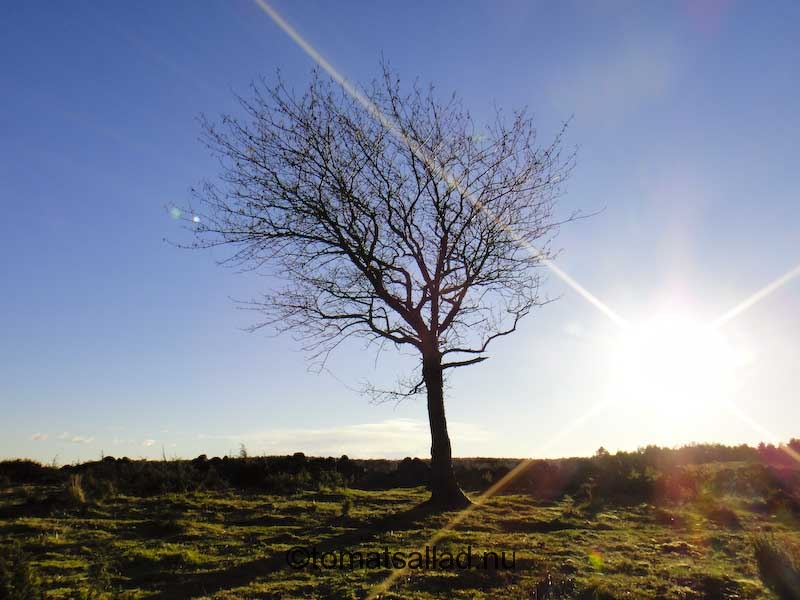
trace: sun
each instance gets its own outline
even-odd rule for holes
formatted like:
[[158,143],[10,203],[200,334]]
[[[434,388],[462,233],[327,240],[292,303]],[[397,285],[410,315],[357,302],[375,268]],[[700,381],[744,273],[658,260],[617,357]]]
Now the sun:
[[658,413],[678,414],[683,418],[708,411],[724,399],[734,389],[739,361],[737,353],[721,331],[685,313],[665,311],[641,322],[628,325],[612,345],[609,370],[612,397],[627,406],[648,406]]

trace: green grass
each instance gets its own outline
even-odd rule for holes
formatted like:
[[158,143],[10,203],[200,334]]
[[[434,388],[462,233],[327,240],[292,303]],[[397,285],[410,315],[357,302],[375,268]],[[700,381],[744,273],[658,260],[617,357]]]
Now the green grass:
[[[28,556],[27,565],[51,598],[363,598],[392,571],[385,569],[291,569],[286,564],[285,553],[294,546],[316,546],[321,550],[410,552],[421,549],[454,516],[429,514],[412,510],[428,496],[423,488],[376,491],[346,490],[304,492],[289,496],[238,493],[229,491],[197,492],[142,498],[120,496],[93,503],[62,502],[27,516],[0,519],[0,537],[4,545],[17,540]],[[477,556],[487,551],[515,553],[515,568],[462,571],[423,569],[404,572],[381,598],[631,598],[673,600],[777,598],[761,581],[751,544],[754,533],[769,532],[799,542],[800,528],[792,517],[751,511],[747,498],[704,498],[694,503],[657,507],[651,505],[579,507],[570,498],[542,503],[521,495],[496,496],[467,516],[437,543],[437,551],[457,553],[470,545]],[[45,498],[57,491],[30,486],[3,490],[0,509],[10,514],[26,498]]]

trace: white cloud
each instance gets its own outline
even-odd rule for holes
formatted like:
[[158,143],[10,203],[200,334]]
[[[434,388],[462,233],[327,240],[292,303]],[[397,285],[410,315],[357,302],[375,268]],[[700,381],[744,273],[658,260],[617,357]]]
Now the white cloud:
[[[430,451],[430,430],[427,422],[408,419],[392,419],[380,422],[321,428],[283,429],[233,435],[197,435],[199,439],[217,439],[235,443],[244,443],[251,454],[283,454],[301,451],[309,455],[326,456],[337,456],[343,454],[353,457],[366,458],[381,457],[427,456]],[[449,423],[450,435],[464,443],[482,442],[490,438],[490,434],[476,425],[456,422]]]
[[94,441],[94,437],[77,436],[74,436],[70,438],[70,442],[78,444],[88,444],[93,442]]
[[92,436],[73,435],[66,431],[59,434],[58,439],[64,441],[68,441],[72,443],[79,444],[89,444],[94,441],[94,437]]
[[49,436],[47,433],[42,433],[38,432],[31,435],[30,439],[34,441],[42,441],[47,440]]
[[147,439],[143,441],[142,441],[141,445],[145,447],[149,447],[153,446],[156,442],[156,440],[151,439]]

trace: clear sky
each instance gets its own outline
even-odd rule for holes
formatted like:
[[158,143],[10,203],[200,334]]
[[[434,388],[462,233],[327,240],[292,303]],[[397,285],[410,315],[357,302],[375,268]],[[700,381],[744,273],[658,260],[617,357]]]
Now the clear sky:
[[[753,443],[798,437],[800,418],[800,277],[791,279],[709,334],[701,328],[800,264],[800,169],[798,165],[800,63],[800,3],[706,2],[276,2],[273,7],[352,82],[366,81],[376,74],[381,54],[408,80],[431,81],[444,93],[458,91],[479,122],[497,106],[531,108],[544,143],[572,115],[566,145],[579,147],[578,162],[559,210],[601,211],[597,216],[562,228],[558,265],[632,324],[635,334],[621,333],[608,318],[553,275],[544,291],[561,299],[534,312],[515,335],[498,342],[488,362],[452,373],[446,399],[454,454],[464,456],[558,456],[692,442]],[[364,379],[389,384],[415,363],[388,348],[378,359],[352,344],[333,356],[327,372],[311,373],[293,339],[243,331],[254,315],[236,309],[231,298],[250,299],[271,280],[215,266],[225,251],[185,251],[163,240],[187,241],[166,207],[187,204],[190,186],[217,173],[217,164],[198,140],[197,116],[237,110],[232,92],[246,92],[250,80],[279,70],[289,83],[302,89],[314,63],[255,3],[241,2],[21,2],[5,5],[0,23],[0,286],[0,458],[23,456],[64,463],[107,455],[139,457],[223,455],[246,445],[251,454],[303,451],[309,454],[398,457],[429,454],[425,399],[376,406],[352,390]]]

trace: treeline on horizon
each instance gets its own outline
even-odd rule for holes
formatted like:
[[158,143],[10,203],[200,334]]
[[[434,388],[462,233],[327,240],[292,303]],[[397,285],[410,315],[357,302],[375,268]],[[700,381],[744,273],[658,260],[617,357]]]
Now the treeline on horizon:
[[[590,504],[609,502],[676,502],[692,500],[708,495],[740,495],[760,498],[766,510],[784,507],[800,513],[800,439],[792,439],[787,445],[727,446],[719,444],[695,444],[673,449],[650,446],[631,452],[610,453],[601,447],[593,457],[523,460],[496,458],[459,458],[453,460],[458,481],[466,491],[479,492],[502,480],[512,469],[520,468],[503,486],[503,492],[527,494],[539,500],[554,500],[569,496]],[[100,460],[59,467],[25,459],[0,461],[0,488],[18,485],[64,485],[78,477],[88,500],[100,500],[114,495],[149,496],[161,494],[224,489],[285,494],[309,490],[348,488],[372,490],[427,485],[429,475],[428,461],[409,457],[402,460],[306,457],[302,452],[287,456],[248,456],[243,449],[239,456],[209,457],[203,455],[191,460],[137,460],[107,456]]]

